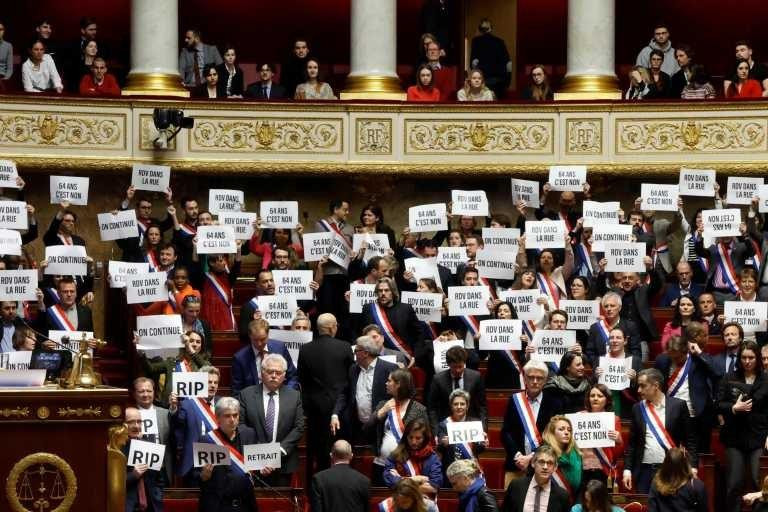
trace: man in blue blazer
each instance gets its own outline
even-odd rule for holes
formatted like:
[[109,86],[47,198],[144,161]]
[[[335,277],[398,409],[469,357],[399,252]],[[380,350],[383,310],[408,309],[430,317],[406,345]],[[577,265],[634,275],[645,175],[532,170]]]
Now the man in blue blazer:
[[261,383],[260,374],[260,367],[262,359],[268,354],[274,353],[283,356],[287,363],[288,367],[285,378],[285,385],[294,389],[299,387],[296,369],[286,345],[282,341],[268,339],[269,323],[263,319],[254,319],[248,326],[250,344],[234,353],[231,371],[231,386],[233,395],[237,394],[244,388]]
[[668,283],[665,288],[663,297],[660,302],[660,306],[667,307],[676,305],[681,296],[688,296],[696,303],[700,294],[704,292],[704,287],[703,285],[692,282],[693,275],[693,271],[689,263],[684,261],[679,263],[676,268],[676,273],[678,282],[675,284]]

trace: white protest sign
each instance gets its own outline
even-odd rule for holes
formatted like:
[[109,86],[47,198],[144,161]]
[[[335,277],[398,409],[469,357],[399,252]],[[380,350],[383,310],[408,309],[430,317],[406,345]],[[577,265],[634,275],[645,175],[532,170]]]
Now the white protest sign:
[[452,202],[451,211],[452,215],[479,216],[489,216],[489,206],[485,191],[481,190],[468,191],[460,190],[451,190]]
[[463,347],[465,343],[463,339],[449,340],[442,341],[439,337],[433,341],[433,366],[436,373],[448,369],[449,367],[446,360],[446,354],[448,350],[456,346]]
[[14,161],[6,160],[0,160],[0,188],[9,188],[18,189],[19,187],[17,183],[18,173],[16,164]]
[[482,421],[475,421],[455,422],[451,421],[446,423],[447,435],[449,444],[456,444],[482,442],[485,440],[485,436]]
[[509,251],[504,251],[484,249],[478,249],[476,255],[476,262],[475,267],[479,272],[479,277],[483,278],[509,280],[513,280],[515,277],[517,250]]
[[641,188],[641,210],[646,211],[678,211],[677,205],[679,192],[679,185],[653,184],[642,183]]
[[518,318],[526,321],[530,320],[536,322],[540,320],[544,314],[544,306],[537,303],[537,299],[543,294],[537,289],[531,289],[527,290],[504,290],[499,293],[499,299],[503,301],[510,302],[514,307]]
[[87,205],[88,201],[89,182],[89,178],[85,177],[55,176],[50,176],[50,188],[51,204],[60,204],[66,200],[72,205]]
[[19,231],[0,228],[0,254],[7,255],[21,256],[21,247],[22,243],[21,234]]
[[154,408],[149,409],[139,408],[141,419],[141,430],[142,434],[152,435],[152,434],[156,435],[159,434],[158,424],[157,417],[157,410]]
[[758,194],[760,188],[764,183],[764,178],[754,178],[729,176],[727,182],[727,198],[726,200],[729,205],[748,205],[752,202],[752,197]]
[[487,304],[490,298],[490,290],[485,286],[455,286],[453,287],[448,287],[449,312],[449,316],[476,315],[489,315]]
[[311,233],[302,235],[304,251],[304,258],[305,262],[316,262],[329,255],[334,239],[335,233],[327,232],[320,232],[318,233]]
[[733,301],[724,301],[724,313],[726,322],[735,322],[742,326],[744,332],[754,333],[755,332],[766,332],[766,320],[768,317],[768,302],[763,302],[755,301],[751,302]]
[[363,307],[366,304],[375,302],[376,298],[375,291],[375,284],[356,283],[354,282],[350,284],[350,313],[362,313]]
[[297,300],[312,300],[314,297],[314,291],[309,287],[313,277],[312,270],[273,270],[272,273],[275,285],[275,294],[282,296],[291,297]]
[[679,195],[688,196],[713,197],[715,193],[714,187],[716,180],[716,174],[715,170],[704,170],[681,168],[678,187],[679,187]]
[[415,206],[409,208],[409,228],[412,233],[430,232],[448,230],[448,225],[446,205],[442,203]]
[[197,229],[197,242],[196,246],[198,254],[220,254],[237,253],[237,249],[236,239],[233,227],[229,226],[219,226],[209,225],[207,226],[199,226]]
[[701,212],[704,229],[704,235],[710,238],[736,236],[740,236],[741,211],[738,208],[734,209],[726,209],[704,210]]
[[108,263],[108,276],[111,289],[112,288],[122,288],[126,287],[128,277],[149,273],[149,264],[145,262],[140,263],[116,261],[110,260]]
[[144,464],[147,465],[150,470],[161,471],[165,452],[165,445],[135,439],[131,439],[129,451],[127,459],[127,465],[133,467]]
[[440,293],[431,293],[404,291],[401,294],[401,301],[411,305],[415,312],[419,320],[426,322],[441,322],[441,310],[444,296]]
[[604,372],[598,377],[598,382],[605,385],[611,390],[615,390],[619,391],[627,388],[631,385],[627,374],[627,370],[632,369],[632,357],[622,358],[615,358],[604,356],[599,357],[599,366]]
[[269,338],[283,342],[287,349],[295,365],[298,365],[300,347],[312,341],[313,331],[299,331],[280,329],[269,329]]
[[261,224],[264,228],[287,229],[295,229],[300,222],[298,207],[298,201],[262,201],[260,204],[260,212]]
[[516,251],[519,247],[519,240],[521,233],[519,228],[482,228],[482,237],[484,244],[484,248],[488,249],[504,251]]
[[758,209],[759,213],[768,213],[768,185],[762,185],[759,190],[759,198]]
[[263,318],[269,322],[270,326],[290,326],[294,319],[297,309],[296,298],[288,297],[265,295],[257,296],[258,309],[261,313]]
[[632,230],[632,226],[628,224],[605,224],[599,223],[593,226],[592,243],[592,250],[595,252],[605,252],[605,243],[631,243],[633,235]]
[[167,286],[167,282],[168,278],[166,272],[150,272],[126,278],[126,299],[128,304],[136,304],[160,301],[167,301],[169,298],[169,292]]
[[47,261],[47,266],[45,267],[44,274],[49,275],[62,275],[83,276],[87,275],[87,271],[86,250],[84,246],[72,245],[55,245],[45,247],[45,257]]
[[607,260],[606,272],[646,272],[645,258],[646,254],[646,243],[635,242],[633,243],[606,243],[604,255]]
[[208,398],[208,372],[179,372],[177,371],[172,373],[173,389],[177,396],[183,398],[194,398],[199,397]]
[[231,463],[229,451],[227,447],[218,445],[211,443],[202,443],[194,442],[192,446],[193,467],[202,467],[207,465],[220,466],[229,466]]
[[137,190],[142,190],[160,192],[165,192],[169,187],[171,168],[170,166],[143,164],[134,164],[132,170],[131,185]]
[[567,330],[549,330],[539,329],[534,332],[533,344],[535,345],[535,350],[530,359],[548,362],[559,363],[561,359],[568,349],[576,344],[576,335],[575,331]]
[[548,181],[552,191],[568,191],[579,192],[583,191],[583,186],[586,181],[587,167],[583,165],[573,165],[571,166],[550,166]]
[[346,237],[337,233],[333,233],[332,243],[328,256],[330,261],[344,268],[349,266],[351,259],[351,248]]
[[33,353],[32,350],[21,350],[12,352],[0,353],[0,369],[8,371],[25,371],[30,369],[31,359]]
[[37,270],[0,270],[0,300],[5,301],[37,301],[36,291],[38,284],[38,275]]
[[101,240],[106,241],[138,237],[139,233],[135,209],[118,211],[114,214],[110,212],[100,213],[97,216]]
[[0,201],[0,228],[23,230],[28,229],[28,220],[27,203],[22,201]]
[[540,204],[539,189],[539,183],[536,181],[517,179],[511,178],[511,193],[513,205],[517,205],[522,200],[528,207],[538,208]]
[[404,271],[413,273],[416,280],[417,281],[424,278],[432,278],[439,286],[441,282],[437,265],[435,258],[415,258],[408,258],[404,260]]
[[608,437],[608,431],[616,431],[615,414],[612,412],[605,412],[591,413],[584,412],[580,413],[566,414],[566,416],[571,422],[573,433],[573,437],[579,449],[584,449],[606,447],[614,447],[616,442]]
[[583,227],[592,227],[599,224],[619,224],[618,212],[621,204],[617,201],[611,202],[598,202],[587,200],[583,200],[583,215],[584,220]]
[[358,251],[364,247],[363,260],[366,264],[373,256],[385,256],[388,252],[390,248],[389,239],[387,235],[382,233],[365,233],[363,234],[357,233],[353,235],[353,251]]
[[448,247],[442,246],[438,248],[438,253],[436,259],[437,264],[448,268],[452,274],[456,274],[459,265],[468,261],[468,257],[466,253],[466,248],[462,246],[460,247]]
[[600,314],[600,304],[598,300],[559,300],[559,308],[563,310],[568,314],[567,329],[572,330],[588,330],[597,320],[597,318]]
[[243,445],[243,454],[245,461],[245,466],[247,471],[257,471],[268,467],[273,469],[277,469],[281,467],[281,447],[279,443],[265,443],[261,444]]
[[526,249],[543,249],[548,248],[563,249],[565,246],[566,227],[564,222],[560,220],[556,221],[546,220],[544,221],[525,221]]
[[218,189],[209,189],[208,209],[211,213],[216,215],[223,212],[239,212],[243,210],[244,204],[244,192],[240,190]]
[[180,315],[147,315],[136,317],[137,326],[136,333],[139,338],[139,344],[137,348],[144,350],[182,348],[182,323]]
[[480,329],[479,350],[521,350],[522,320],[507,319],[480,320]]
[[230,227],[234,230],[235,237],[239,240],[248,240],[253,236],[254,232],[253,224],[257,217],[257,214],[252,212],[223,212],[218,215],[218,220],[220,225]]

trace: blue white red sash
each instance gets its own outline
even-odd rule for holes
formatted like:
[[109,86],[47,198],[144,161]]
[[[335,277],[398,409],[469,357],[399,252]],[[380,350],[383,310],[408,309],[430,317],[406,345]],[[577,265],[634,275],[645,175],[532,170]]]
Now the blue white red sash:
[[760,274],[760,267],[762,259],[762,253],[759,242],[751,238],[749,240],[753,249],[754,253],[753,258],[752,256],[753,265],[758,274]]
[[558,213],[559,219],[563,221],[567,230],[567,234],[573,232],[573,227],[569,220],[568,214],[561,211],[561,212]]
[[258,300],[257,301],[258,297],[257,295],[249,300],[249,304],[253,307],[254,311],[259,311]]
[[339,235],[347,246],[351,249],[351,245],[347,237],[338,226],[335,222],[332,222],[325,219],[322,219],[318,222],[323,229],[328,232],[334,232]]
[[381,329],[385,339],[392,348],[400,351],[412,358],[413,354],[410,348],[407,344],[397,333],[392,326],[388,318],[385,310],[376,302],[371,304],[372,317],[374,321]]
[[170,290],[168,294],[169,298],[168,301],[171,307],[175,313],[180,313],[181,311],[180,305],[178,303],[176,299],[175,294],[171,291]]
[[189,398],[190,402],[197,411],[200,416],[205,427],[206,433],[207,433],[218,428],[218,423],[216,417],[207,400],[200,398]]
[[378,503],[378,512],[395,512],[396,508],[392,496]]
[[684,364],[676,369],[676,370],[670,378],[668,382],[668,392],[669,396],[676,396],[676,395],[683,383],[687,381],[692,363],[692,359],[690,355],[688,355]]
[[593,266],[591,258],[591,248],[587,247],[585,243],[575,244],[576,251],[580,260],[581,264],[580,268],[585,267],[586,269],[587,277],[592,276],[594,272]]
[[498,299],[498,295],[496,290],[496,286],[487,278],[480,278],[480,282],[489,289],[490,295],[493,300],[497,300]]
[[211,443],[228,449],[230,456],[230,465],[232,469],[243,476],[250,477],[250,475],[246,468],[243,455],[238,450],[225,440],[219,430],[212,430],[204,436],[211,441]]
[[403,465],[404,468],[408,476],[412,477],[417,476],[421,474],[420,467],[412,462],[409,458]]
[[547,276],[541,272],[537,272],[536,276],[538,285],[541,292],[553,299],[556,308],[560,308],[559,307],[560,292],[555,283]]
[[66,313],[59,304],[55,304],[46,310],[49,318],[58,329],[56,330],[71,331],[76,331],[76,328],[72,324],[68,318]]
[[145,253],[145,261],[148,263],[150,272],[158,272],[161,266],[154,253],[154,250],[150,249]]
[[406,257],[411,257],[422,258],[422,255],[412,248],[404,247],[403,250],[406,255]]
[[726,284],[733,294],[737,294],[741,291],[738,283],[736,271],[730,257],[729,252],[724,243],[721,242],[717,244],[718,258],[718,264],[724,280]]
[[512,399],[524,430],[525,435],[529,442],[532,451],[539,447],[541,440],[541,436],[536,423],[532,408],[525,392],[524,391],[512,394]]
[[601,465],[603,472],[608,476],[612,476],[615,469],[614,465],[611,461],[611,457],[606,453],[604,448],[592,448],[597,458]]
[[459,317],[467,329],[467,333],[471,335],[473,338],[479,334],[479,320],[473,315],[460,315]]
[[[694,252],[697,261],[701,269],[704,273],[708,273],[709,269],[709,261],[706,257],[699,256]],[[700,237],[695,234],[691,236],[695,243],[700,241]]]
[[606,351],[609,344],[610,334],[610,327],[604,319],[600,319],[596,322],[598,329],[598,333],[603,340],[606,346]]
[[192,237],[196,236],[196,232],[197,230],[195,226],[190,226],[190,225],[186,223],[182,223],[179,230],[181,234],[182,234],[188,237]]
[[50,287],[51,288],[46,288],[46,290],[50,297],[53,303],[56,304],[60,303],[60,297],[56,288]]
[[179,372],[184,373],[191,372],[193,371],[189,363],[186,359],[181,359],[177,361],[176,360],[175,368],[174,372]]
[[[461,454],[461,459],[473,459],[474,455],[471,443],[464,442],[453,445],[456,450]],[[445,419],[445,423],[453,423],[452,417],[448,417]]]
[[655,408],[652,403],[644,400],[641,403],[641,411],[647,428],[649,428],[657,441],[665,451],[675,447],[675,444],[656,412]]
[[564,490],[567,491],[572,501],[574,496],[572,487],[560,469],[558,468],[553,472],[552,477],[553,481]]
[[393,435],[398,443],[399,443],[403,436],[405,427],[402,416],[400,412],[400,406],[396,404],[394,408],[389,411],[388,415],[388,419],[390,427],[390,430]]
[[231,302],[230,291],[225,290],[224,286],[219,282],[216,276],[209,272],[206,272],[205,275],[209,283],[214,289],[217,295],[228,308],[229,310],[233,326],[236,326],[235,321],[232,309]]
[[144,238],[148,229],[151,224],[151,221],[145,221],[141,219],[137,219],[137,224],[139,235],[140,244]]

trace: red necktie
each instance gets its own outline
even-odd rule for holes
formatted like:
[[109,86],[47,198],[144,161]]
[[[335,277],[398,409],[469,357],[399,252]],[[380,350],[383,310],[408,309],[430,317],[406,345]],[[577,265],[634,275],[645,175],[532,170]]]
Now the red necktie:
[[138,495],[138,500],[139,510],[143,511],[147,510],[148,506],[147,500],[146,489],[144,478],[143,474],[139,479],[137,487]]

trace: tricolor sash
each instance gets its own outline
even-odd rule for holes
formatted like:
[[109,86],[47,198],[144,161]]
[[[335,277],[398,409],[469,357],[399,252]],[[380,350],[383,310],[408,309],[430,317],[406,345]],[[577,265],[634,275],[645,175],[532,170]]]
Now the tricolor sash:
[[137,218],[137,226],[139,234],[139,243],[141,244],[152,221],[146,221]]
[[215,275],[209,272],[206,272],[205,275],[208,281],[213,288],[216,292],[216,294],[228,308],[230,312],[232,324],[234,326],[236,326],[231,304],[231,291],[226,289],[219,281]]
[[[457,444],[453,445],[454,449],[461,455],[460,459],[473,459],[474,455],[471,443],[464,442]],[[454,422],[449,415],[444,421],[445,424]]]
[[561,211],[558,214],[560,221],[561,219],[564,223],[568,234],[573,232],[573,227],[569,220],[568,214]]
[[718,262],[722,276],[726,284],[733,294],[738,294],[740,291],[736,272],[727,248],[726,248],[724,243],[721,242],[717,244]]
[[467,333],[473,337],[479,335],[479,320],[473,315],[460,315],[459,317],[464,325],[467,329]]
[[608,476],[612,476],[615,466],[611,461],[611,457],[607,454],[604,448],[593,448],[593,450],[599,462],[600,462],[602,471]]
[[494,300],[498,300],[498,296],[495,285],[491,283],[490,279],[486,278],[480,278],[480,282],[488,288],[492,299]]
[[652,403],[644,400],[641,403],[641,410],[646,427],[650,429],[653,435],[664,450],[666,451],[676,446],[670,435],[656,412],[655,408]]
[[145,253],[145,261],[148,263],[150,272],[158,272],[161,266],[156,256],[155,255],[154,250],[150,249]]
[[560,469],[558,468],[553,472],[552,477],[553,481],[559,486],[566,491],[567,491],[572,501],[574,496],[572,487]]
[[[707,258],[697,255],[694,248],[694,254],[699,265],[701,269],[704,273],[708,273],[709,269],[709,262]],[[695,234],[692,237],[694,244],[700,240],[700,237]]]
[[591,257],[591,248],[584,244],[585,243],[575,244],[576,252],[581,263],[580,268],[585,268],[586,272],[586,277],[591,277],[594,273]]
[[532,451],[539,447],[541,440],[541,436],[536,423],[532,408],[525,392],[524,391],[512,394],[512,399],[524,430],[525,435],[528,440],[531,447]]
[[77,330],[72,324],[68,318],[66,313],[63,309],[59,304],[55,304],[46,310],[49,318],[57,328],[57,330],[70,331],[75,331]]
[[422,255],[412,248],[404,247],[403,250],[406,255],[406,258],[411,257],[422,258]]
[[191,372],[193,371],[189,363],[186,359],[181,359],[175,362],[175,372],[179,372],[183,373],[187,372]]
[[56,304],[60,303],[60,297],[56,288],[50,287],[45,289],[45,290],[49,295],[53,303]]
[[603,340],[606,346],[606,351],[609,344],[610,327],[604,319],[600,319],[596,322],[598,329],[598,333]]
[[169,298],[168,301],[170,305],[174,312],[180,314],[181,310],[180,305],[179,306],[177,299],[176,301],[175,293],[171,291],[169,291],[168,296],[169,294]]
[[212,430],[205,435],[206,439],[210,440],[212,444],[224,447],[228,449],[230,456],[230,465],[233,470],[243,476],[250,477],[249,473],[246,469],[243,455],[223,437],[219,430]]
[[560,292],[556,285],[548,276],[541,272],[537,272],[536,276],[538,285],[541,292],[553,299],[556,308],[560,308],[559,307]]
[[684,364],[676,369],[669,379],[668,384],[668,392],[669,396],[675,396],[684,382],[686,382],[689,376],[690,370],[692,363],[692,359],[690,355],[688,355]]
[[371,304],[372,317],[374,321],[381,329],[385,339],[392,348],[400,351],[412,358],[413,354],[410,348],[404,340],[400,337],[392,326],[384,309],[376,302]]
[[351,246],[347,237],[338,226],[336,223],[325,219],[322,219],[318,222],[323,229],[328,232],[334,232],[339,235],[340,235],[343,240],[350,250]]
[[185,222],[180,225],[180,229],[179,230],[181,234],[188,237],[192,237],[196,236],[196,232],[197,230],[195,226],[191,226]]
[[760,266],[762,259],[762,254],[760,244],[755,240],[751,238],[749,240],[753,249],[754,253],[753,259],[753,265],[759,276],[760,273]]
[[415,464],[408,458],[403,465],[406,473],[411,477],[417,476],[421,474],[420,467],[419,465]]
[[214,430],[218,428],[218,423],[216,417],[207,400],[200,398],[189,398],[190,402],[200,416],[205,427],[206,433]]
[[378,503],[378,512],[395,512],[396,508],[392,496]]
[[390,410],[388,414],[388,419],[390,426],[391,431],[397,442],[399,443],[403,436],[405,428],[401,412],[400,411],[400,406],[396,404],[395,408]]

